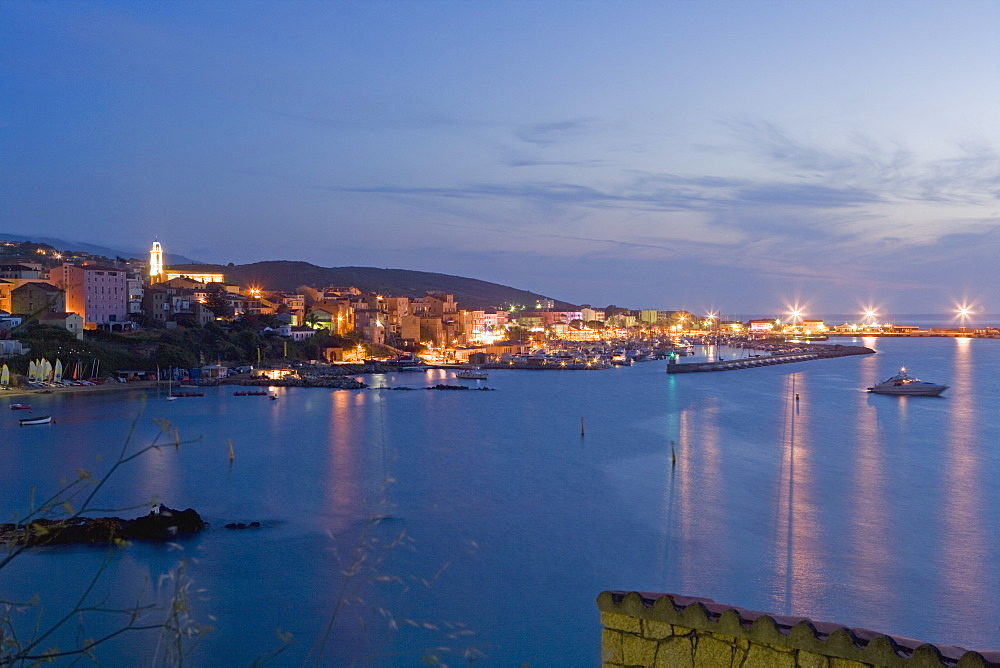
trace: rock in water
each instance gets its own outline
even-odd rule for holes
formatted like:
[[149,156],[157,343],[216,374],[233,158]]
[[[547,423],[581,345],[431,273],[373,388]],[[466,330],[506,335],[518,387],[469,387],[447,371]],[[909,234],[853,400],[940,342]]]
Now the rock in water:
[[26,525],[0,524],[0,544],[31,545],[29,546],[110,543],[116,540],[136,539],[162,542],[197,533],[205,529],[207,525],[196,511],[190,508],[180,511],[166,507],[161,504],[147,515],[133,520],[125,520],[115,517],[91,518],[77,517],[65,520],[39,519]]
[[125,538],[131,538],[155,541],[163,541],[172,540],[179,536],[197,533],[205,529],[206,524],[197,512],[191,508],[181,511],[176,510],[160,505],[157,512],[151,512],[146,516],[125,522],[124,530]]

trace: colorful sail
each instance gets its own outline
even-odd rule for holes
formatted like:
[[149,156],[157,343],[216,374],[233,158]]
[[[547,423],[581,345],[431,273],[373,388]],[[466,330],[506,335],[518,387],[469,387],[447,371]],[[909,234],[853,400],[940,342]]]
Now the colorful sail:
[[55,383],[61,383],[63,376],[63,366],[61,361],[57,358],[54,369],[53,375],[53,379]]
[[8,387],[10,384],[10,372],[7,364],[3,364],[2,368],[0,368],[0,386],[4,387]]
[[37,381],[37,363],[32,359],[29,363],[28,376],[28,382],[33,383]]

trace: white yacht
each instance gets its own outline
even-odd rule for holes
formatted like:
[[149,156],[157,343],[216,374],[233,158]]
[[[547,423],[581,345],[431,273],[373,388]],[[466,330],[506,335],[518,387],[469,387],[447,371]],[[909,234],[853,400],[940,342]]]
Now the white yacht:
[[872,387],[868,388],[869,392],[875,393],[899,395],[939,396],[948,386],[925,381],[909,376],[906,371],[905,367],[901,367],[899,373]]

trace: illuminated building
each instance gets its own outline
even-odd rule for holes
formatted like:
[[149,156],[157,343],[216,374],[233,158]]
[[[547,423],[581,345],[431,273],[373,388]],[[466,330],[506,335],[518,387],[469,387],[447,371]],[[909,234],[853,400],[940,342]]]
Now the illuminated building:
[[55,284],[65,291],[66,310],[82,315],[85,329],[95,329],[100,326],[114,327],[127,322],[128,304],[127,273],[117,268],[97,265],[76,265],[65,263],[60,267],[50,271],[50,276]]
[[149,275],[150,284],[161,282],[165,279],[163,273],[163,253],[161,245],[157,239],[155,239],[150,250]]
[[177,278],[186,278],[203,283],[225,283],[225,274],[220,272],[211,272],[202,270],[173,267],[164,269],[164,280],[171,280]]

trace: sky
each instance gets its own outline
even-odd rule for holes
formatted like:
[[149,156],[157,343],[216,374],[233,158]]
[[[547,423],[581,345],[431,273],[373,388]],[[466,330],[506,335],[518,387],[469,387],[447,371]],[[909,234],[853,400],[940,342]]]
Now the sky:
[[126,249],[145,249],[158,237],[166,251],[213,263],[301,260],[324,266],[371,266],[439,272],[488,280],[578,304],[774,315],[797,305],[806,313],[938,313],[964,306],[1000,314],[997,268],[1000,244],[1000,1],[796,0],[422,1],[292,2],[36,2],[0,0],[0,233],[47,236]]

